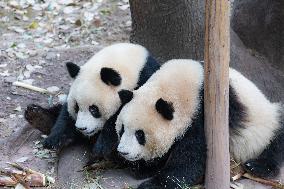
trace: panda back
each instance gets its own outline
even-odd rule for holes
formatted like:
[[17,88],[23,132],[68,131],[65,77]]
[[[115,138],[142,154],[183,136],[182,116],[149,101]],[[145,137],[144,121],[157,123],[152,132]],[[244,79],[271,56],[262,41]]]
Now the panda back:
[[230,86],[233,90],[239,102],[244,108],[243,110],[234,110],[230,109],[230,111],[244,111],[244,116],[241,121],[242,126],[237,128],[233,126],[238,132],[230,132],[230,150],[236,160],[244,162],[249,159],[254,158],[259,155],[275,136],[275,132],[280,128],[280,112],[281,108],[280,104],[276,103],[271,103],[265,96],[251,81],[246,78],[240,73],[234,69],[230,69],[229,73],[230,77]]

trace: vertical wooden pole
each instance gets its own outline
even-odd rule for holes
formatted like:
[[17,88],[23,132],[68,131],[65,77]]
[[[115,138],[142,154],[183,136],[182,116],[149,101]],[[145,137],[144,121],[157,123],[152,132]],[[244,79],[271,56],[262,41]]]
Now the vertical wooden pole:
[[229,98],[229,60],[230,56],[229,31],[229,0],[206,0],[205,49],[205,84],[204,88],[205,94],[205,128],[208,151],[207,154],[207,160],[205,182],[206,189],[230,189],[230,174],[229,141],[228,116]]

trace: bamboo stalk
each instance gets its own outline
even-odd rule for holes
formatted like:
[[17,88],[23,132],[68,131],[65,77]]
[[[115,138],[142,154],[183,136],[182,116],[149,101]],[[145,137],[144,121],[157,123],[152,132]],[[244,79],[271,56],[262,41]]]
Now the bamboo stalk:
[[42,93],[46,94],[50,94],[54,95],[54,93],[52,93],[47,90],[43,88],[37,87],[32,85],[17,81],[16,81],[12,83],[14,84],[12,85],[25,88],[31,90]]
[[18,170],[12,170],[8,169],[0,170],[0,186],[14,186],[19,183],[23,185],[26,189],[28,189],[31,187],[41,187],[46,186],[55,182],[54,178],[45,175],[32,169],[24,167],[16,163],[13,163],[7,162],[7,164]]
[[278,181],[266,179],[261,178],[252,176],[251,174],[247,173],[243,174],[242,176],[246,178],[254,181],[268,186],[272,186],[274,188],[280,189],[284,189],[284,185]]
[[31,174],[36,173],[34,174],[39,174],[39,172],[33,170],[22,166],[16,163],[7,162],[5,163],[17,169],[25,172]]
[[11,187],[16,185],[17,183],[17,181],[16,181],[10,177],[8,176],[0,176],[0,186],[6,186]]

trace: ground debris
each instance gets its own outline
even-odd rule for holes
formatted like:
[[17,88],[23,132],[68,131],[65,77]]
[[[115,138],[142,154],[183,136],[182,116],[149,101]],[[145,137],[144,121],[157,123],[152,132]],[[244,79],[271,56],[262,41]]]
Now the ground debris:
[[[67,0],[60,0],[56,1],[52,0],[39,1],[35,0],[13,0],[6,2],[1,2],[0,7],[4,7],[2,11],[1,10],[0,27],[3,23],[3,39],[9,39],[4,45],[3,52],[12,59],[26,59],[29,57],[35,56],[39,51],[47,51],[52,48],[63,47],[61,46],[70,47],[84,45],[92,45],[92,41],[97,41],[99,44],[104,42],[105,38],[114,34],[120,29],[121,25],[130,31],[127,22],[130,18],[124,16],[120,24],[115,25],[111,22],[116,22],[116,20],[111,20],[108,16],[117,11],[129,15],[129,4],[127,0],[111,1],[93,1]],[[17,44],[19,40],[24,46],[21,47]],[[77,40],[69,40],[71,39],[79,39]]]
[[38,187],[47,186],[54,183],[55,181],[53,177],[48,176],[36,171],[29,168],[24,167],[19,164],[15,163],[8,163],[10,162],[7,163],[11,168],[0,169],[0,186],[13,186],[17,188],[21,187],[22,184],[22,188],[26,188],[27,189],[31,187]]
[[43,146],[41,142],[39,141],[35,141],[34,143],[34,147],[33,154],[37,157],[41,159],[45,159],[49,162],[55,162],[55,161],[57,157],[57,155],[55,151],[43,148]]
[[241,163],[236,162],[234,159],[231,159],[230,162],[230,169],[231,179],[232,181],[236,181],[242,178],[250,179],[251,180],[260,183],[264,185],[270,186],[274,188],[280,189],[284,189],[284,184],[276,180],[267,179],[258,177],[256,177],[245,171],[242,166]]
[[22,87],[27,89],[42,93],[49,94],[54,94],[52,93],[46,89],[45,89],[38,87],[33,86],[23,82],[22,82],[17,81],[12,84],[15,86]]

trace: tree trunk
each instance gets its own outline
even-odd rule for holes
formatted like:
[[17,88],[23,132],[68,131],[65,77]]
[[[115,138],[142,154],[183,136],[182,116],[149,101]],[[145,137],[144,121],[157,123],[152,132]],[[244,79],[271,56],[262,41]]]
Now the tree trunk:
[[[203,59],[204,47],[204,35],[205,31],[204,27],[205,19],[205,0],[130,0],[130,5],[132,20],[132,25],[133,29],[131,34],[130,41],[143,45],[148,48],[153,55],[162,63],[173,58],[188,58],[198,60]],[[266,58],[262,56],[258,56],[245,46],[238,36],[235,32],[231,30],[231,42],[230,66],[237,69],[258,86],[271,101],[276,102],[281,100],[284,102],[284,73],[274,68]],[[231,21],[232,25],[244,19],[246,15],[235,14],[233,10],[232,14],[233,18]],[[239,1],[255,1],[253,0],[235,0],[235,4]],[[255,34],[250,32],[244,35],[252,36]],[[253,12],[258,3],[250,9]],[[271,2],[278,2],[283,0],[271,0]],[[246,22],[246,27],[250,26],[250,22]],[[234,5],[236,11],[239,6]],[[284,17],[281,18],[283,23]],[[259,39],[256,36],[255,40]],[[282,39],[284,36],[282,33]],[[282,43],[282,49],[284,48]],[[284,55],[282,52],[282,58]]]
[[206,0],[206,11],[205,34],[205,52],[204,56],[205,60],[204,68],[205,72],[204,87],[204,109],[205,121],[204,119],[207,147],[207,159],[205,181],[205,189],[226,189],[230,188],[230,167],[229,144],[229,129],[228,125],[229,119],[229,70],[230,48],[229,4],[228,0]]
[[131,42],[138,43],[147,47],[154,56],[155,57],[162,62],[175,58],[191,58],[197,60],[203,60],[204,48],[204,27],[205,5],[204,0],[130,0],[131,13],[132,19],[132,33],[130,39]]
[[233,8],[234,11],[232,15],[232,28],[239,36],[245,44],[248,47],[259,53],[264,54],[268,59],[272,63],[278,68],[282,69],[284,72],[284,0],[235,0]]

